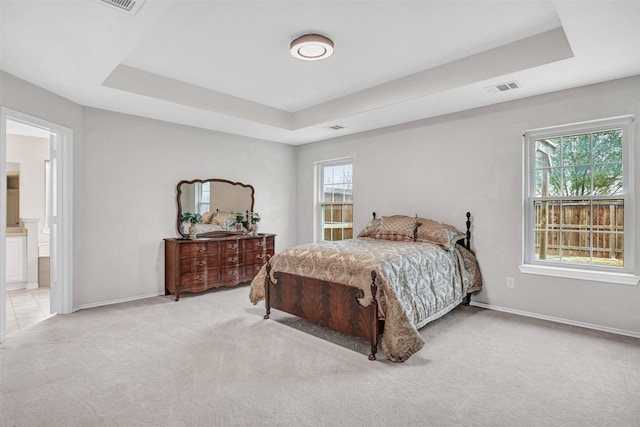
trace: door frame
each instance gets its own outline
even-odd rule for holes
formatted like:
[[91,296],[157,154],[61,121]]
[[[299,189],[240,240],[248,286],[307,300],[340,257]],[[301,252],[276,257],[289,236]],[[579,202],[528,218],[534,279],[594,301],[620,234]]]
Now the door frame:
[[[58,124],[5,107],[0,105],[0,189],[6,189],[6,124],[9,119],[47,130],[56,135],[56,146],[52,152],[57,162],[58,176],[52,182],[56,182],[56,189],[51,193],[57,208],[57,215],[51,217],[52,227],[56,225],[58,240],[50,242],[52,252],[57,248],[57,258],[51,268],[52,277],[50,278],[51,296],[51,313],[68,314],[73,312],[73,130]],[[6,322],[6,264],[0,261],[0,343],[5,340]],[[6,213],[5,209],[0,209],[0,259],[6,259]],[[0,206],[6,206],[6,191],[0,191]]]

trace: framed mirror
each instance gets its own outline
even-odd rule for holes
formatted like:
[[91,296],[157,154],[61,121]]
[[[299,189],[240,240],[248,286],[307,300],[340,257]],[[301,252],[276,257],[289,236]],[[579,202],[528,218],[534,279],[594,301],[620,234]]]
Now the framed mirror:
[[[182,229],[181,217],[183,213],[191,212],[203,215],[203,222],[197,225],[197,234],[204,234],[219,231],[229,230],[229,218],[233,218],[235,223],[235,215],[219,215],[219,213],[253,212],[254,206],[254,189],[251,185],[222,179],[197,179],[188,181],[184,180],[179,182],[177,186],[177,229],[179,234],[186,238],[189,233]],[[208,214],[216,213],[216,215],[205,215]],[[217,221],[212,220],[217,216]]]

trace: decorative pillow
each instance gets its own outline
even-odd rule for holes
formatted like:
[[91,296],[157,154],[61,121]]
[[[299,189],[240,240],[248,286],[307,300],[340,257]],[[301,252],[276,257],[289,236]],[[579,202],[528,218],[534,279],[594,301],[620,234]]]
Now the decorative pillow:
[[375,238],[380,239],[399,241],[415,241],[416,218],[399,215],[387,217],[382,216]]
[[218,225],[222,227],[228,227],[230,221],[232,221],[232,223],[235,223],[236,217],[235,213],[229,212],[217,212],[213,218],[212,223]]
[[381,218],[373,218],[367,226],[359,233],[357,237],[370,237],[375,238],[376,234],[378,233],[378,229],[381,221]]
[[201,223],[207,223],[205,224],[211,223],[212,220],[214,216],[215,212],[207,212],[203,214],[202,215],[200,222]]
[[419,218],[417,220],[418,225],[416,233],[416,241],[433,243],[441,246],[447,249],[453,248],[458,240],[465,238],[466,234],[462,232],[453,226],[429,219]]

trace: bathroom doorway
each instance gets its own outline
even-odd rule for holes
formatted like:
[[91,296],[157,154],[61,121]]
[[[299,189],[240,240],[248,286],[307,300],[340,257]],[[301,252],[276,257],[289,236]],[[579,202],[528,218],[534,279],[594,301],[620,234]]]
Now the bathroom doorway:
[[49,174],[50,170],[50,131],[9,119],[6,123],[7,204],[6,229],[6,335],[32,326],[51,316],[50,295],[49,253],[50,235],[50,208],[51,182]]
[[64,314],[72,312],[72,282],[71,278],[72,256],[72,152],[73,134],[71,129],[0,106],[0,184],[3,190],[0,195],[1,205],[8,207],[0,212],[0,250],[6,262],[0,264],[0,343],[9,334],[32,325],[57,313]]

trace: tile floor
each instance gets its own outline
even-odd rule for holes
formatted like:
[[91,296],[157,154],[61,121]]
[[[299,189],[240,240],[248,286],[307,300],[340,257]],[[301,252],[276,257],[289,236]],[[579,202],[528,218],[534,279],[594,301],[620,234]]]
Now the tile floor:
[[50,302],[50,287],[41,287],[34,289],[27,289],[11,290],[7,291],[6,304],[6,334],[8,335],[16,331],[36,324],[50,316],[49,312]]

